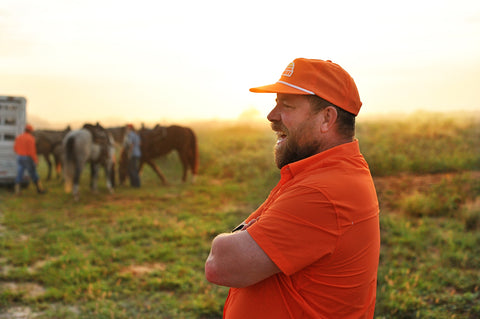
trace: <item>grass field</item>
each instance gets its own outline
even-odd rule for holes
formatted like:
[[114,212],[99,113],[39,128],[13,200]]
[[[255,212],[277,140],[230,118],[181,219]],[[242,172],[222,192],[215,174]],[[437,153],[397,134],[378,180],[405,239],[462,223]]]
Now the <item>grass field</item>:
[[[204,278],[204,263],[214,236],[233,228],[263,201],[280,176],[273,163],[272,152],[274,137],[267,124],[260,126],[241,124],[220,125],[209,123],[192,125],[199,138],[200,160],[200,173],[195,183],[182,184],[180,166],[175,153],[157,161],[170,182],[168,187],[163,186],[149,167],[143,169],[141,190],[119,185],[114,194],[108,194],[102,176],[98,193],[89,192],[87,171],[82,178],[81,199],[77,202],[63,192],[62,184],[57,180],[45,182],[49,193],[39,197],[32,186],[24,190],[21,196],[14,196],[8,189],[0,189],[0,319],[13,318],[221,318],[223,304],[228,290],[208,283]],[[480,318],[480,119],[474,116],[462,119],[456,119],[437,114],[422,114],[422,118],[409,117],[398,120],[366,120],[357,124],[357,133],[362,151],[371,167],[380,201],[382,244],[378,280],[376,318]],[[41,176],[46,176],[46,168],[42,159],[39,168]]]

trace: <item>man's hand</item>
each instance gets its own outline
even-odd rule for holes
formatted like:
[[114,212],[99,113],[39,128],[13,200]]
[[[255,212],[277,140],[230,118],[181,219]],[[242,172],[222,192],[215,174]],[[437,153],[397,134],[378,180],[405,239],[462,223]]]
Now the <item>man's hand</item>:
[[237,231],[243,231],[245,230],[252,225],[258,220],[256,219],[252,219],[248,224],[242,223],[232,230],[232,234],[233,233]]

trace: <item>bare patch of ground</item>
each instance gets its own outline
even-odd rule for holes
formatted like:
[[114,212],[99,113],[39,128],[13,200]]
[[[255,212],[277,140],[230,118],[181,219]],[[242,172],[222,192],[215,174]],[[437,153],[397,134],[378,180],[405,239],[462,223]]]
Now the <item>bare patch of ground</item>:
[[28,307],[13,307],[8,309],[5,313],[0,313],[0,319],[31,319],[36,318],[40,315],[36,313],[33,313],[31,309]]
[[[417,192],[427,192],[432,185],[438,184],[445,180],[451,180],[460,174],[467,173],[473,178],[477,178],[480,179],[480,171],[470,171],[470,172],[429,174],[421,175],[404,174],[395,176],[374,177],[374,181],[380,203],[391,203],[397,199],[409,194]],[[391,211],[392,207],[388,207]]]
[[19,293],[23,294],[26,298],[35,298],[40,296],[44,294],[45,293],[45,289],[41,286],[35,283],[21,283],[11,282],[7,282],[0,285],[1,289],[0,290],[7,291],[17,294]]
[[126,274],[130,274],[134,276],[141,276],[150,273],[154,271],[163,271],[166,269],[166,265],[162,263],[152,263],[154,264],[133,265],[131,265],[122,269],[121,269],[119,273],[124,275]]

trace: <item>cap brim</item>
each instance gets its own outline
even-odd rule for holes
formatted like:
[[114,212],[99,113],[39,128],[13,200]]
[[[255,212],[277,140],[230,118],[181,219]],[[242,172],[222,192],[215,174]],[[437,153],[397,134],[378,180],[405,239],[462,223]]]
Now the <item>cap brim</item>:
[[252,88],[249,89],[250,92],[259,93],[276,93],[291,94],[307,95],[311,94],[299,89],[283,84],[284,83],[277,82],[277,83],[269,85]]

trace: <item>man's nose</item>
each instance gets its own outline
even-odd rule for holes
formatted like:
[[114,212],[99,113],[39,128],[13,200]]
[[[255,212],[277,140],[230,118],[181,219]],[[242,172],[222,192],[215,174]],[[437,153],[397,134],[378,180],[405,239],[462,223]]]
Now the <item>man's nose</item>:
[[280,116],[276,105],[270,112],[267,116],[267,119],[271,122],[278,121],[280,120]]

